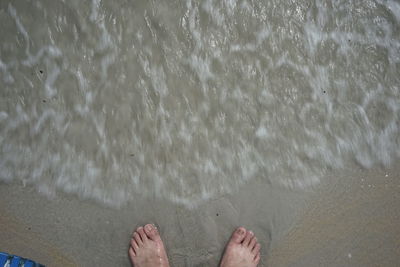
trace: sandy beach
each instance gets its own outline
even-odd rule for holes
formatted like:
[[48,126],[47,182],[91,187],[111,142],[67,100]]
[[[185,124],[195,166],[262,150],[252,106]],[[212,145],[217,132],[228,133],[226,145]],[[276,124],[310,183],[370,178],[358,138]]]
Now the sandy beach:
[[253,231],[262,245],[261,266],[400,266],[400,5],[397,0],[333,1],[249,0],[103,1],[1,0],[0,8],[0,250],[35,260],[47,266],[129,266],[128,246],[132,230],[149,222],[157,225],[165,243],[172,266],[217,266],[232,231],[241,226]]
[[261,266],[396,266],[400,260],[400,228],[398,224],[400,213],[400,198],[399,167],[386,170],[349,170],[338,176],[332,175],[331,180],[309,195],[286,191],[269,190],[267,186],[254,181],[241,188],[238,192],[212,200],[197,208],[191,210],[153,198],[139,199],[120,209],[106,208],[95,203],[64,195],[60,195],[50,201],[36,192],[33,188],[15,185],[0,184],[1,215],[0,247],[5,251],[33,259],[49,266],[130,266],[127,254],[129,236],[133,228],[148,222],[154,222],[159,228],[167,249],[172,266],[216,266],[232,230],[236,227],[242,225],[255,232],[263,247]]

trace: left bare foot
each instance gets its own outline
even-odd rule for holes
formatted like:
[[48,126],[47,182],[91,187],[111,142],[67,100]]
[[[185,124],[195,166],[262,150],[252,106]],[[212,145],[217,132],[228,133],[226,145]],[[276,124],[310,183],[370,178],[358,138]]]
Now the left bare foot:
[[155,226],[150,224],[148,224],[142,227],[137,228],[133,234],[130,242],[129,255],[133,266],[138,267],[169,267],[169,264],[166,252],[163,243],[159,234]]

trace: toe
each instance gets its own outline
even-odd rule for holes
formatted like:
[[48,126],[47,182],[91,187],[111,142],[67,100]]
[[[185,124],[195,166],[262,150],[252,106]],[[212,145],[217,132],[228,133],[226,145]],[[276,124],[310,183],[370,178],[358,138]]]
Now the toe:
[[251,231],[247,231],[246,234],[245,238],[244,239],[242,244],[247,247],[249,246],[250,241],[254,235]]
[[137,230],[137,231],[139,234],[142,241],[145,242],[149,239],[148,238],[145,232],[144,231],[143,227],[139,227]]
[[242,227],[240,227],[236,229],[233,233],[231,239],[232,242],[239,244],[242,242],[245,237],[246,233],[246,229]]
[[137,233],[139,232],[134,232],[133,237],[136,242],[140,247],[143,243],[139,234]]
[[253,254],[256,255],[259,253],[260,249],[260,247],[261,247],[259,243],[257,243],[254,247],[252,251]]
[[150,240],[157,241],[161,239],[157,229],[154,225],[150,224],[146,224],[144,228],[144,231]]
[[249,249],[252,250],[253,250],[253,249],[257,242],[257,238],[254,236],[253,236],[250,241],[249,245]]
[[137,243],[134,238],[132,238],[130,244],[133,249],[135,253],[135,255],[138,251],[139,247]]
[[257,265],[259,263],[260,259],[260,253],[257,253],[257,254],[254,259],[254,261],[256,264]]
[[131,246],[128,251],[130,258],[134,258],[136,255],[136,254]]

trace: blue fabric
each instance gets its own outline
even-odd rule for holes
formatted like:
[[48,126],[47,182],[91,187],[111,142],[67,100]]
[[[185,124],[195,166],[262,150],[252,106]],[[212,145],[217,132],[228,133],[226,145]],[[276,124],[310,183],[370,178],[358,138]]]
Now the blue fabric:
[[11,261],[10,267],[18,267],[19,265],[19,261],[20,263],[21,258],[17,256],[14,256]]
[[8,254],[7,254],[0,252],[0,267],[3,267],[5,264],[8,258]]
[[34,261],[19,257],[20,256],[11,255],[7,253],[1,252],[0,253],[0,267],[4,267],[4,266],[7,262],[9,260],[10,267],[44,267],[44,266],[35,262]]

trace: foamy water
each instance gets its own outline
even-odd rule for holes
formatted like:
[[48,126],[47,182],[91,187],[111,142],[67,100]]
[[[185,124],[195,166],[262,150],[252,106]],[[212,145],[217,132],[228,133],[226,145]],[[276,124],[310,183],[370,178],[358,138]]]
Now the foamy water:
[[275,186],[306,190],[319,183],[327,170],[339,170],[349,161],[368,168],[380,165],[389,166],[393,160],[400,157],[400,4],[396,1],[241,1],[107,1],[37,1],[25,2],[3,1],[0,5],[0,180],[19,182],[36,187],[39,191],[51,196],[59,190],[96,200],[116,207],[138,196],[156,196],[192,207],[204,200],[237,190],[248,180],[258,179]]

